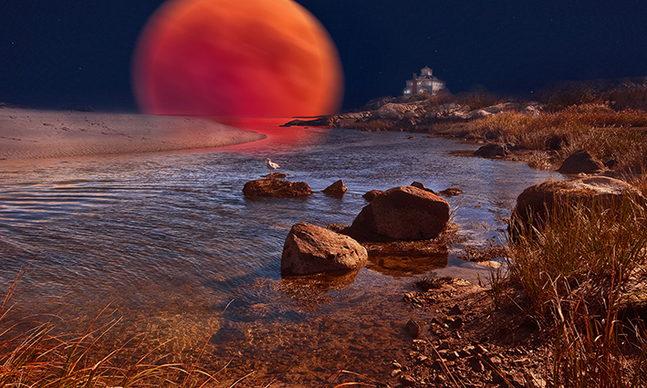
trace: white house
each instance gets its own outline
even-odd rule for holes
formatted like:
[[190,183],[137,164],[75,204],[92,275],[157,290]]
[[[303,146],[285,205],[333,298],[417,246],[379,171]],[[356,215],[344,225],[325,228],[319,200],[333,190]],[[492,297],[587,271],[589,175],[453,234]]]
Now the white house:
[[417,94],[426,93],[433,95],[445,88],[445,82],[440,80],[432,75],[432,69],[426,66],[422,69],[419,78],[414,72],[413,76],[413,80],[406,81],[406,86],[404,90],[404,96],[409,96]]

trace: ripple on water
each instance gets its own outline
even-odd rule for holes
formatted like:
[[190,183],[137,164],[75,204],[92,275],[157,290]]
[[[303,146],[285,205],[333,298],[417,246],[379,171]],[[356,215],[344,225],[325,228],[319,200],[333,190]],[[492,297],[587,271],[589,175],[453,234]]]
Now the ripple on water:
[[[321,225],[350,223],[366,203],[360,195],[375,188],[381,190],[418,181],[435,190],[459,186],[465,194],[448,199],[461,233],[477,243],[497,235],[518,194],[528,185],[559,177],[549,172],[532,170],[523,164],[455,156],[448,151],[475,147],[442,139],[408,139],[401,133],[364,133],[346,130],[324,130],[299,138],[299,147],[269,141],[218,150],[25,162],[18,164],[6,161],[0,163],[0,280],[8,285],[18,271],[31,264],[16,301],[24,313],[58,312],[64,299],[70,324],[83,325],[109,304],[124,319],[122,336],[145,332],[155,339],[176,338],[166,346],[184,357],[207,344],[205,360],[218,370],[234,357],[227,371],[232,376],[250,369],[259,371],[247,384],[279,378],[283,381],[320,381],[330,376],[330,371],[353,365],[355,371],[372,376],[381,373],[379,360],[386,359],[408,341],[401,328],[414,313],[403,308],[401,294],[410,290],[414,278],[433,273],[477,279],[475,265],[457,259],[452,247],[430,256],[398,258],[387,255],[372,258],[363,270],[332,279],[326,276],[286,279],[280,277],[280,258],[285,237],[292,224],[303,221]],[[307,181],[316,193],[307,198],[246,200],[241,191],[245,182],[267,173],[263,160],[268,156],[279,163],[292,181]],[[319,192],[338,179],[343,179],[350,192],[341,199],[328,197]]]

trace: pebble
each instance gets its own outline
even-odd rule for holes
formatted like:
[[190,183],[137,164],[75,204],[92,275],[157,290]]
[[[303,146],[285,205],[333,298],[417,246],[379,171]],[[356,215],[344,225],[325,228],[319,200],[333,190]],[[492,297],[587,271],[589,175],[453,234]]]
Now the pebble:
[[459,304],[455,304],[448,312],[447,314],[450,315],[462,315],[463,313],[463,312],[458,305]]

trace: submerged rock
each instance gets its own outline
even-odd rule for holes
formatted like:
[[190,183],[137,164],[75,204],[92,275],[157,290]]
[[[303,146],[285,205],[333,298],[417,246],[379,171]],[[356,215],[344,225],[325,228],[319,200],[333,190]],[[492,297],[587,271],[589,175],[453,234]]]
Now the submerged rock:
[[345,193],[346,193],[347,189],[342,180],[338,180],[331,185],[325,189],[323,190],[324,194],[334,197],[338,198],[342,198]]
[[581,174],[579,173],[594,174],[602,171],[606,168],[603,163],[595,158],[586,150],[580,150],[567,157],[557,171],[564,174]]
[[439,193],[438,194],[445,197],[451,197],[463,194],[463,192],[461,189],[455,188],[447,188],[447,189],[439,191]]
[[337,233],[327,229],[306,223],[296,223],[291,229],[285,241],[282,255],[281,268],[281,273],[285,275],[305,275],[329,271],[350,270],[360,269],[368,260],[367,250],[349,236]]
[[412,186],[403,186],[390,189],[374,198],[370,204],[363,208],[350,227],[345,229],[344,232],[360,241],[395,241],[399,240],[410,241],[431,239],[437,237],[445,227],[449,219],[449,205],[445,200],[428,191]]
[[388,276],[398,277],[409,276],[428,273],[435,268],[443,268],[447,266],[449,254],[448,249],[446,244],[427,241],[395,241],[397,242],[380,243],[374,242],[362,244],[368,250],[369,260],[366,266],[370,270],[384,274]]

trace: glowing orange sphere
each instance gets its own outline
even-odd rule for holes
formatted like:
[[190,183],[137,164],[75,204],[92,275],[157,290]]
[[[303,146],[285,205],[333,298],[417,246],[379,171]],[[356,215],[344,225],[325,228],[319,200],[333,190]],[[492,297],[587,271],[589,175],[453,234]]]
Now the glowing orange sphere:
[[140,37],[134,54],[132,78],[135,97],[141,109],[149,114],[214,116],[310,116],[334,113],[340,106],[343,84],[343,76],[337,51],[325,29],[309,12],[292,0],[172,0],[165,4],[151,17]]

